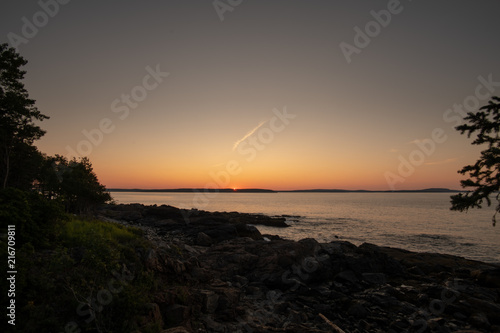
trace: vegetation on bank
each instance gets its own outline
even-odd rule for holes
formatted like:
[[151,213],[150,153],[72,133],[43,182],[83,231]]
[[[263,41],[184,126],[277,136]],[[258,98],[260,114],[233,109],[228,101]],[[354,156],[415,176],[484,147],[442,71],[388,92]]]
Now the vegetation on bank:
[[[24,332],[126,332],[141,328],[142,332],[153,332],[160,329],[146,319],[150,299],[156,290],[155,277],[144,268],[142,257],[152,247],[143,236],[141,230],[111,223],[64,214],[62,206],[50,201],[37,193],[27,193],[14,189],[0,190],[0,212],[2,220],[16,226],[16,232],[19,236],[16,242],[16,263],[18,273],[16,283],[16,330]],[[4,233],[0,240],[3,259],[7,257],[7,239]],[[8,290],[8,280],[2,279],[2,290]]]
[[[37,123],[49,118],[35,108],[35,101],[30,99],[22,81],[26,72],[21,68],[28,62],[6,44],[0,44],[0,251],[4,264],[4,271],[16,271],[14,283],[4,278],[0,283],[2,294],[2,304],[6,306],[14,301],[12,328],[21,332],[126,332],[139,329],[143,332],[154,332],[160,329],[158,322],[150,324],[146,317],[148,310],[147,304],[155,291],[154,277],[144,267],[141,259],[151,246],[142,236],[141,230],[95,220],[92,216],[96,207],[111,201],[111,197],[97,177],[88,158],[69,159],[59,155],[49,156],[39,151],[33,143],[46,133]],[[8,256],[15,259],[8,263]]]

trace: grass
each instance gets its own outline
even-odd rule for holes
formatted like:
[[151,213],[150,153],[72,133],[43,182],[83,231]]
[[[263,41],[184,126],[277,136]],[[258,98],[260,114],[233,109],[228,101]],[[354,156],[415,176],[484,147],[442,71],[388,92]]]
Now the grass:
[[18,251],[19,273],[17,300],[18,318],[24,318],[15,325],[22,332],[64,332],[67,327],[75,326],[83,332],[126,332],[138,329],[139,317],[143,314],[145,306],[151,299],[157,285],[154,275],[146,271],[142,264],[141,254],[146,252],[151,246],[142,235],[142,230],[97,220],[88,220],[77,217],[72,217],[57,224],[57,230],[51,232],[57,236],[48,248],[36,249],[29,243],[23,245]]

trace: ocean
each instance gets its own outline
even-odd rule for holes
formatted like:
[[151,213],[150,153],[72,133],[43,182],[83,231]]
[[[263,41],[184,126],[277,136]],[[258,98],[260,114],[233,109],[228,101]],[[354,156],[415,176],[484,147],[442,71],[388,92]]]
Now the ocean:
[[285,215],[291,226],[287,228],[257,227],[262,234],[275,234],[287,239],[299,240],[305,238],[314,238],[320,242],[329,242],[333,240],[345,240],[357,245],[367,242],[382,246],[396,247],[412,251],[450,254],[491,263],[500,263],[500,215],[498,226],[493,227],[491,221],[494,211],[494,206],[471,210],[467,213],[450,211],[450,193],[292,193],[288,192],[268,193],[160,193],[134,192],[110,192],[116,203],[139,203],[147,205],[155,204],[159,205],[164,204],[187,209],[194,208],[211,211],[233,211],[249,213],[261,213],[273,216]]

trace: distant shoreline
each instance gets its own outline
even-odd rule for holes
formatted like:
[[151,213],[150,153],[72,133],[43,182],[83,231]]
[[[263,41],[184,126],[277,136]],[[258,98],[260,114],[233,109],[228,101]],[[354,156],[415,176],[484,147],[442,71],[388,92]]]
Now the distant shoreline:
[[223,193],[281,193],[279,192],[288,193],[457,193],[462,191],[443,188],[432,188],[416,190],[356,190],[332,189],[321,189],[299,190],[282,190],[260,189],[234,189],[230,188],[218,189],[207,188],[209,189],[197,188],[164,189],[128,189],[112,188],[107,190],[110,192],[139,192],[162,193],[182,193],[205,192],[216,193],[214,192]]

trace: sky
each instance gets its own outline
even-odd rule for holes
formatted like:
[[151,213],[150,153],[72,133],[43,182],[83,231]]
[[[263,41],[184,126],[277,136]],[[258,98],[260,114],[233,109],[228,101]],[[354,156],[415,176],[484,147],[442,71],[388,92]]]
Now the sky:
[[458,169],[476,161],[481,149],[470,145],[471,140],[454,129],[468,111],[474,111],[487,103],[491,96],[500,95],[499,1],[489,1],[329,1],[259,0],[151,1],[3,0],[0,5],[0,42],[7,42],[28,60],[25,85],[40,111],[51,118],[39,125],[48,132],[36,145],[48,155],[60,154],[69,157],[89,157],[101,182],[109,188],[149,188],[214,187],[290,189],[341,189],[398,190],[437,187],[460,189]]

